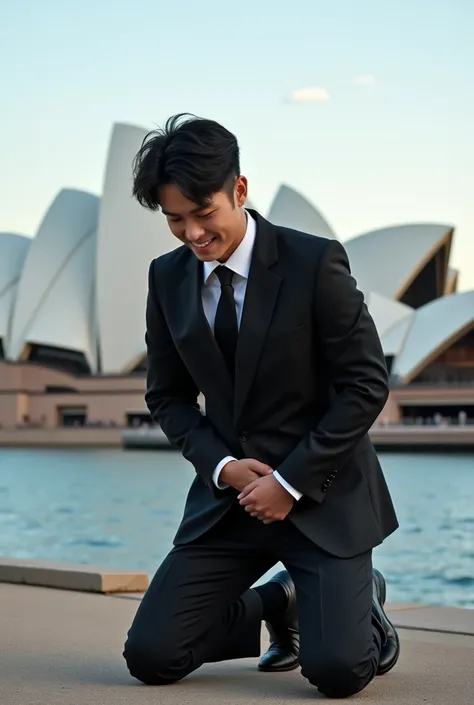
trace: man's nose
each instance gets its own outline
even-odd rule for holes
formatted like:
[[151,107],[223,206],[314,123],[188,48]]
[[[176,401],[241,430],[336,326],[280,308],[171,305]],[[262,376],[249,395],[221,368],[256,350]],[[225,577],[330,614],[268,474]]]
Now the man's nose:
[[196,242],[200,239],[205,235],[205,229],[198,223],[193,222],[186,225],[186,238],[191,242]]

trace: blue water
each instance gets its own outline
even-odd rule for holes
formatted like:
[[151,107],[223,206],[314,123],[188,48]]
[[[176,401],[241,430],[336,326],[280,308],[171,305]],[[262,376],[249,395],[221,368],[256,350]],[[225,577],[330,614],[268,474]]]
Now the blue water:
[[[116,450],[0,450],[0,555],[16,557],[39,558],[139,569],[152,574],[168,550],[181,515],[188,487],[194,472],[176,452],[135,452]],[[388,582],[388,599],[394,601],[470,607],[474,608],[474,456],[383,454],[380,457],[396,506],[401,528],[375,551],[375,563],[386,575]]]

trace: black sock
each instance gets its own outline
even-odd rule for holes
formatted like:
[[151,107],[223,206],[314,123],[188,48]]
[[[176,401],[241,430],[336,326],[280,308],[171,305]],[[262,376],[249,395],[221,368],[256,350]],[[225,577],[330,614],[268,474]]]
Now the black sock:
[[277,583],[271,581],[255,588],[254,589],[261,598],[263,607],[263,613],[262,617],[264,621],[271,623],[279,619],[286,608],[288,603],[288,599],[285,591],[283,587]]

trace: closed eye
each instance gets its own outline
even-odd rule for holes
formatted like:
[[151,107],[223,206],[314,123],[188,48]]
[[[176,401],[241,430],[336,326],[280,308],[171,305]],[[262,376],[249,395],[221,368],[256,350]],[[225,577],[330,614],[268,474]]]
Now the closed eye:
[[212,211],[204,214],[199,214],[197,217],[200,219],[206,219],[212,216],[215,212],[216,211]]
[[[176,223],[181,221],[183,220],[182,216],[174,215],[176,216],[166,215],[168,222]],[[210,212],[199,214],[195,214],[195,217],[199,219],[207,219],[211,217],[215,212],[216,211],[212,211]]]

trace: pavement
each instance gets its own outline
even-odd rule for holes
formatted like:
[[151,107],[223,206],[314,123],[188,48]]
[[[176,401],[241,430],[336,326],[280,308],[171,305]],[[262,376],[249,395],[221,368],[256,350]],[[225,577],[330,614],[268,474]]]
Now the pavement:
[[[274,703],[291,705],[306,702],[310,699],[325,700],[297,671],[280,674],[265,674],[257,671],[254,659],[207,665],[178,684],[162,687],[146,687],[130,677],[121,654],[126,633],[139,603],[140,596],[132,593],[111,595],[15,584],[0,583],[0,705],[196,705],[244,705]],[[474,702],[474,610],[403,605],[392,605],[387,610],[399,629],[402,648],[399,664],[388,674],[375,679],[361,694],[346,701],[354,704],[413,705],[469,705]],[[262,649],[267,637],[262,630]]]

